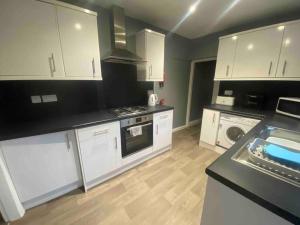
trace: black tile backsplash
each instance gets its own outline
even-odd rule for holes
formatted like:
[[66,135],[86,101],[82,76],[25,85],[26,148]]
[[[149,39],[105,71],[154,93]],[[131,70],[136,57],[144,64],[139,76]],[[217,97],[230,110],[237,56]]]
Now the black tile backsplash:
[[[102,63],[102,71],[103,81],[0,81],[0,122],[37,120],[52,117],[64,116],[88,112],[106,108],[136,105],[143,105],[147,104],[147,90],[153,89],[153,82],[138,82],[136,78],[136,66],[130,65],[106,63]],[[57,94],[58,102],[36,104],[32,104],[30,96],[35,95],[50,95]]]
[[268,110],[275,110],[277,101],[279,97],[300,97],[300,81],[221,81],[220,84],[219,95],[224,95],[224,90],[233,90],[233,94],[235,97],[235,105],[240,106],[244,106],[246,101],[246,95],[248,94],[263,95],[264,97],[263,109]]

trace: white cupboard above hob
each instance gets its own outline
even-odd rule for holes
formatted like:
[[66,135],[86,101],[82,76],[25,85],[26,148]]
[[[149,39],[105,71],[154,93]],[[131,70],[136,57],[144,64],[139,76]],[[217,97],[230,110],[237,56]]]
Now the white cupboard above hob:
[[141,57],[147,61],[146,63],[140,64],[137,65],[137,77],[139,81],[164,81],[164,59],[165,39],[165,35],[160,33],[147,29],[141,31],[136,34],[136,51],[137,55]]
[[0,40],[0,80],[56,80],[60,79],[65,80],[101,80],[100,59],[97,20],[97,14],[88,10],[57,1],[51,0],[38,1],[36,0],[2,0],[0,3],[0,27],[1,31]]
[[300,67],[297,62],[300,60],[300,55],[298,50],[300,45],[296,40],[300,39],[300,34],[299,30],[300,26],[300,21],[293,21],[290,22],[269,26],[221,37],[220,37],[215,78],[215,80],[300,80]]

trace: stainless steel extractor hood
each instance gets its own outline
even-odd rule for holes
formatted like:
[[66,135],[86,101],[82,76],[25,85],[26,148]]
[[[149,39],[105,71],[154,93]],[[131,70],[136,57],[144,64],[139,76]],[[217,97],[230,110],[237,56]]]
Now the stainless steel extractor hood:
[[112,9],[113,13],[113,25],[112,46],[112,50],[108,56],[104,57],[103,61],[116,63],[131,64],[137,64],[146,62],[145,60],[133,53],[128,50],[127,51],[126,37],[125,22],[124,9],[120,7],[114,5]]

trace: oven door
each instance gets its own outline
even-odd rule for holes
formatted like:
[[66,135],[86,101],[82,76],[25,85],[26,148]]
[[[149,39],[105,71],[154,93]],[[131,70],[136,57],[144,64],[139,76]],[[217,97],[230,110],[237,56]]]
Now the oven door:
[[[127,156],[135,153],[146,148],[153,146],[153,121],[147,121],[147,122],[121,128],[121,134],[122,152],[122,156],[123,158]],[[141,135],[133,136],[131,134],[129,128],[134,127],[136,126],[141,126],[142,128],[142,133]]]

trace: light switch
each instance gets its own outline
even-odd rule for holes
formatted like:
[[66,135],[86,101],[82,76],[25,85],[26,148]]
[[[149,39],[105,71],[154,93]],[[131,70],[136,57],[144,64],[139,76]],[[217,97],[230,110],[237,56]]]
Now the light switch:
[[43,95],[42,98],[43,103],[56,102],[57,102],[57,97],[54,93],[54,95]]
[[42,101],[41,96],[31,96],[31,102],[34,104],[41,103]]

